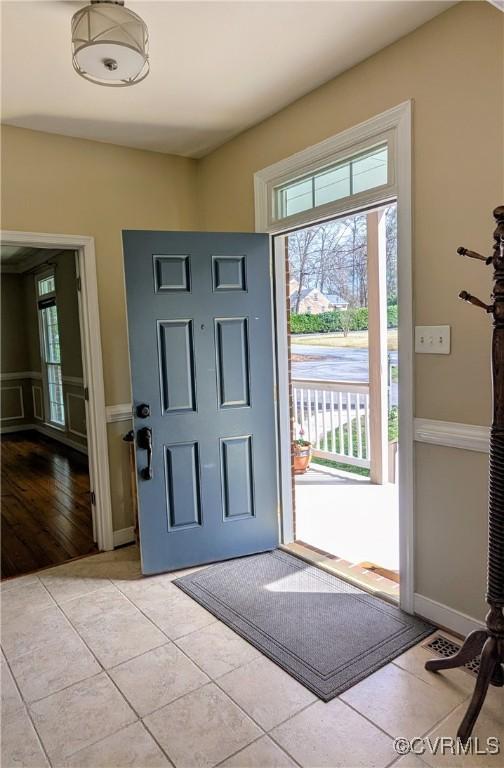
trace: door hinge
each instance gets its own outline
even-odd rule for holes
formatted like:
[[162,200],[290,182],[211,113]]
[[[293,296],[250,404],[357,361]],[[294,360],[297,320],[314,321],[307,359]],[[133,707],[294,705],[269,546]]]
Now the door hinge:
[[89,389],[88,387],[84,387],[84,399],[87,401],[89,401]]
[[90,496],[91,504],[94,506],[96,506],[96,496],[94,490],[90,491]]
[[77,292],[78,290],[80,293],[82,284],[81,282],[81,278],[79,275],[76,279]]

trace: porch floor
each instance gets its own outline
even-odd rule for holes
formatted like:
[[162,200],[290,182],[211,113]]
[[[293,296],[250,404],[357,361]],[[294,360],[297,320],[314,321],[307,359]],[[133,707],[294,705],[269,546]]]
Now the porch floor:
[[337,557],[355,564],[369,562],[392,571],[399,570],[398,484],[375,485],[367,479],[321,466],[313,465],[304,475],[297,475],[295,479],[296,513],[296,539]]

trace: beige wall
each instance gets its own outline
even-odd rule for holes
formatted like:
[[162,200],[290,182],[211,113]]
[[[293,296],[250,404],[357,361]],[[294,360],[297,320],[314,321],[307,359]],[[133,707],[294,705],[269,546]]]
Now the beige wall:
[[[503,49],[504,15],[488,4],[464,2],[210,154],[199,163],[198,182],[201,223],[203,229],[250,231],[254,229],[253,172],[369,118],[408,99],[413,99],[414,282],[415,323],[452,325],[452,355],[415,357],[416,416],[475,424],[490,423],[489,318],[456,300],[459,289],[466,288],[485,299],[489,294],[491,274],[480,265],[455,256],[456,247],[461,244],[487,253],[491,244],[492,208],[503,202],[503,114],[499,100],[503,92]],[[420,446],[416,455],[416,591],[471,615],[483,617],[484,607],[487,459],[472,452]]]
[[194,229],[196,224],[195,197],[195,160],[130,149],[112,145],[2,126],[2,191],[1,222],[4,229],[94,236],[95,240],[106,399],[107,404],[125,403],[130,401],[129,369],[126,330],[121,234],[122,229]]
[[[131,400],[125,309],[121,233],[122,229],[194,229],[196,225],[196,162],[188,159],[3,126],[2,131],[2,182],[1,225],[5,229],[93,236],[95,240],[106,401],[107,405],[127,403]],[[122,433],[131,427],[128,421],[109,425],[109,453],[111,460],[111,485],[114,528],[119,529],[131,525],[128,449],[121,439]]]

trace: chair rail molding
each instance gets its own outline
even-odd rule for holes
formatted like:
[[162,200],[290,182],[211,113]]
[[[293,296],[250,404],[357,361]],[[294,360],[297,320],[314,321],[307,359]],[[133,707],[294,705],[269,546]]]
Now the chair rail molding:
[[132,420],[133,416],[132,407],[132,403],[123,403],[114,405],[106,406],[106,417],[107,423],[111,423]]
[[0,382],[7,381],[12,381],[24,379],[41,379],[41,372],[33,371],[21,371],[17,372],[10,372],[0,373]]
[[415,441],[436,445],[486,453],[489,453],[490,427],[420,418],[415,418],[414,423],[414,435]]
[[65,384],[77,386],[82,386],[84,385],[84,381],[83,377],[79,377],[69,376],[63,375],[62,378],[63,383]]

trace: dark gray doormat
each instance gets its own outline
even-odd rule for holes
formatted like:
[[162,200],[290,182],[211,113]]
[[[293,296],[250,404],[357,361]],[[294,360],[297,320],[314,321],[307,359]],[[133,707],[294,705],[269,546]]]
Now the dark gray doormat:
[[328,701],[363,679],[434,631],[432,626],[405,613],[398,608],[280,550],[216,564],[174,580],[176,585],[323,700]]

